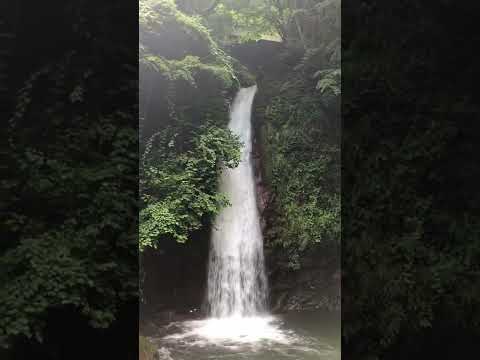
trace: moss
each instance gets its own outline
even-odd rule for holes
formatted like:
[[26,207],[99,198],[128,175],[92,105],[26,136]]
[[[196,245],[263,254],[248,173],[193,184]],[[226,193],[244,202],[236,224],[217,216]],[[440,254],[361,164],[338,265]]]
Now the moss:
[[139,360],[155,360],[158,358],[155,346],[145,337],[143,336],[139,336]]
[[145,66],[150,67],[157,71],[168,80],[171,81],[183,80],[189,83],[193,86],[197,86],[195,77],[200,73],[208,73],[221,82],[223,86],[229,88],[234,84],[233,82],[234,76],[229,69],[221,65],[202,63],[198,57],[194,56],[187,56],[181,60],[168,60],[161,56],[148,55],[140,61]]
[[233,66],[231,57],[222,51],[211,36],[207,28],[203,25],[198,17],[185,14],[177,8],[176,4],[171,0],[141,0],[140,5],[140,38],[139,61],[142,69],[152,70],[169,83],[171,88],[177,87],[176,82],[183,82],[195,88],[201,86],[198,82],[210,78],[219,83],[216,87],[225,89],[232,88],[239,83]]

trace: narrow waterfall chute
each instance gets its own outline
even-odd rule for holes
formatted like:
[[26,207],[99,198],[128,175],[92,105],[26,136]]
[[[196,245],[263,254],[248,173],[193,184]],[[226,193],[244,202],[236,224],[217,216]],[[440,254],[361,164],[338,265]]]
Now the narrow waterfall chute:
[[219,190],[228,196],[231,206],[224,208],[216,218],[212,232],[208,274],[208,303],[211,317],[222,318],[233,316],[242,317],[258,315],[266,312],[266,305],[267,283],[264,266],[263,242],[257,205],[254,175],[251,152],[252,148],[251,109],[257,86],[240,89],[234,101],[231,109],[229,127],[240,139],[243,143],[240,165],[233,169],[225,169],[221,175]]

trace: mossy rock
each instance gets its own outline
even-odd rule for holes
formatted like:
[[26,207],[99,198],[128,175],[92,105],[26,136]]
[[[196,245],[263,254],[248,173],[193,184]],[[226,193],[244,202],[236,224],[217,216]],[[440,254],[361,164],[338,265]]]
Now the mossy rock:
[[158,355],[155,347],[147,338],[143,336],[139,336],[139,360],[156,360],[158,359]]

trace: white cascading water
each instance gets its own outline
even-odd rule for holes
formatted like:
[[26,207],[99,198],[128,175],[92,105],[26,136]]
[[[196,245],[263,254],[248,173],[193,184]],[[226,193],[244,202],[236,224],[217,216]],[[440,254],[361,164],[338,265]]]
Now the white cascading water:
[[212,342],[219,345],[231,346],[232,342],[239,344],[255,344],[262,341],[269,341],[281,344],[287,344],[292,340],[291,336],[280,329],[275,319],[266,312],[267,283],[264,266],[263,242],[257,205],[254,176],[251,152],[252,148],[251,129],[251,109],[257,86],[247,88],[242,88],[238,93],[231,108],[229,128],[240,137],[243,144],[240,164],[235,169],[224,169],[220,179],[219,190],[228,196],[231,206],[224,208],[216,218],[212,232],[208,271],[207,298],[210,318],[202,320],[187,321],[177,325],[182,328],[183,332],[166,336],[165,340],[182,341],[189,340],[198,345]]
[[251,109],[257,86],[240,89],[234,101],[231,109],[229,127],[240,139],[243,143],[240,165],[233,169],[224,169],[220,181],[219,190],[228,196],[231,206],[225,207],[216,218],[212,232],[208,274],[208,303],[211,316],[216,318],[253,316],[265,312],[266,302],[267,284],[264,267],[263,242],[256,199],[256,193],[251,152],[252,148],[251,129]]

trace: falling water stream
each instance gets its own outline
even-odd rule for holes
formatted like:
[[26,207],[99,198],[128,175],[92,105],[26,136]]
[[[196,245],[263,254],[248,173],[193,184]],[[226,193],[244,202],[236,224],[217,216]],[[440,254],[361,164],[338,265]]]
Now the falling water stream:
[[171,323],[167,328],[168,335],[158,340],[160,360],[243,359],[275,360],[288,359],[308,360],[313,359],[340,359],[339,342],[339,324],[331,315],[325,314],[320,316],[316,313],[293,313],[281,317],[269,315],[266,304],[268,288],[265,272],[262,236],[257,205],[252,159],[251,118],[252,103],[257,89],[257,85],[240,89],[231,108],[229,128],[240,137],[243,144],[240,164],[235,169],[225,169],[220,179],[220,191],[228,196],[231,205],[222,210],[215,220],[212,232],[208,269],[207,304],[210,313],[208,319]]
[[265,313],[267,287],[264,267],[263,242],[258,213],[251,152],[251,108],[257,86],[240,89],[235,99],[231,113],[229,127],[239,137],[243,144],[240,163],[235,169],[225,169],[220,180],[220,191],[228,195],[231,206],[224,208],[217,217],[213,228],[208,273],[208,302],[211,316],[216,318],[237,317],[241,318]]

